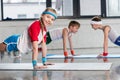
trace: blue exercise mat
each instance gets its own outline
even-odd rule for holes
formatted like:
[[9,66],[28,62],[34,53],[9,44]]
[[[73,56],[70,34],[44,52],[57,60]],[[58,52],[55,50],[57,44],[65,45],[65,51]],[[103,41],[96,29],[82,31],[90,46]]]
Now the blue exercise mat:
[[[80,54],[82,55],[71,56],[73,55],[68,55],[68,58],[98,58],[100,57],[98,57],[98,54]],[[64,59],[66,57],[64,55],[60,55],[52,54],[48,54],[47,57],[49,59]],[[120,58],[120,54],[108,54],[110,55],[103,57],[105,56],[101,57],[100,58]]]
[[[110,70],[110,69],[112,65],[112,63],[54,63],[54,65],[48,65],[47,68],[37,69],[35,70],[40,71],[69,71],[67,70],[72,71],[90,71],[88,70],[92,71],[94,70],[97,71],[106,71]],[[34,71],[32,64],[33,63],[1,63],[0,66],[0,71]],[[40,63],[38,63],[39,67],[41,65],[42,67],[42,64]]]

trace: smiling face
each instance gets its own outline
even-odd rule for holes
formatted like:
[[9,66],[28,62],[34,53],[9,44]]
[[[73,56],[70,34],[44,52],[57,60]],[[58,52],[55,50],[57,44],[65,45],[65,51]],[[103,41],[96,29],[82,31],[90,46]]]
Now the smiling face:
[[68,26],[70,32],[74,33],[78,32],[78,30],[80,27],[80,23],[76,21],[71,21]]
[[41,16],[44,26],[48,26],[52,25],[55,19],[54,16],[53,16],[49,14],[44,14]]
[[70,26],[69,30],[70,28],[70,32],[74,33],[78,32],[79,27],[76,25],[72,26]]
[[56,18],[57,18],[57,14],[56,10],[50,7],[46,8],[45,12],[44,10],[41,16],[42,23],[45,27],[48,26],[52,25]]

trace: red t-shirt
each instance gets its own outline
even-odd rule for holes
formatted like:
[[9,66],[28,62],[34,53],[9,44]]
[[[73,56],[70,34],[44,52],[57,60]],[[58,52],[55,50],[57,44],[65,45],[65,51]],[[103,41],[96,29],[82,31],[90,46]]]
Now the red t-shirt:
[[32,42],[34,41],[38,41],[38,46],[42,41],[44,37],[44,41],[46,42],[46,27],[44,27],[43,32],[42,34],[42,30],[41,25],[39,20],[37,20],[33,22],[23,33],[23,35],[22,33],[18,40],[18,45],[17,46],[19,50],[21,53],[25,53],[31,51],[33,47],[32,46]]
[[[42,31],[42,27],[39,20],[38,20],[34,22],[30,25],[30,26],[28,30],[28,33],[32,42],[35,41],[39,41],[39,38],[43,37],[41,36],[42,32],[40,31]],[[45,43],[46,41],[46,34],[44,37]],[[43,31],[45,31],[46,33],[46,29],[45,26]]]

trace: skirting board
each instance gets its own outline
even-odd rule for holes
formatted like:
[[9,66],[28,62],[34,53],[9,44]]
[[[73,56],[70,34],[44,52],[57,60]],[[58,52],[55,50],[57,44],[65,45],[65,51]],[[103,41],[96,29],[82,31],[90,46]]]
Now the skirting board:
[[[68,71],[66,70],[73,71],[103,71],[110,70],[110,69],[112,65],[112,63],[54,63],[54,65],[48,65],[47,68],[41,69],[36,69],[39,71]],[[21,71],[33,71],[34,70],[32,64],[33,63],[1,63],[0,66],[0,71],[18,71],[16,70]],[[41,65],[43,64],[39,64],[37,65]]]

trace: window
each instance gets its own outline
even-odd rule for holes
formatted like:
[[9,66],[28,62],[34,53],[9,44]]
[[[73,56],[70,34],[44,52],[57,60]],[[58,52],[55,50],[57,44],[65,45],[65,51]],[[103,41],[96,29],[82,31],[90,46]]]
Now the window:
[[16,16],[20,19],[23,19],[27,17],[26,14],[18,14],[18,16]]
[[35,15],[34,13],[34,18],[39,18],[40,16],[40,15],[36,13]]
[[101,1],[100,3],[101,0],[90,0],[92,1],[84,0],[80,0],[80,15],[83,16],[97,15],[101,15],[101,3],[100,5]]
[[46,5],[46,0],[3,0],[3,11],[4,15],[3,13],[3,19],[9,18],[14,19],[22,19],[20,18],[25,19],[39,18],[38,14],[39,16],[43,11],[44,9],[45,11]]
[[106,4],[107,10],[107,15],[108,17],[115,16],[120,16],[120,0],[107,0],[107,6]]
[[45,11],[46,6],[55,8],[57,11],[59,17],[57,18],[74,18],[72,19],[79,18],[86,18],[91,17],[97,15],[101,15],[103,17],[120,17],[120,0],[91,0],[93,1],[89,0],[1,0],[2,3],[1,3],[3,7],[1,9],[2,12],[0,18],[4,20],[9,19],[7,20],[16,19],[35,19],[40,17],[40,16],[44,9]]
[[73,16],[73,0],[52,0],[52,7],[56,9],[58,13],[58,16]]

